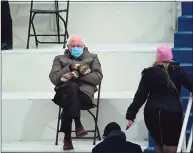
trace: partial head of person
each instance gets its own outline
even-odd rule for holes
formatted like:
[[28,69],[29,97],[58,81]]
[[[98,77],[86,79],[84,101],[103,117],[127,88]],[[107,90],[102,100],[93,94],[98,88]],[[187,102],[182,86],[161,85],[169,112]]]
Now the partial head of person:
[[156,60],[154,64],[155,65],[161,65],[165,63],[169,63],[173,61],[172,58],[173,60],[173,56],[171,47],[168,45],[162,45],[158,47],[156,53]]
[[67,45],[68,49],[73,57],[76,58],[78,58],[83,54],[85,45],[84,42],[83,37],[79,35],[72,35],[68,38],[67,43]]
[[115,122],[110,122],[112,123],[107,124],[104,130],[103,138],[105,139],[108,135],[114,131],[121,131],[121,127]]
[[170,63],[174,62],[173,60],[173,56],[171,47],[168,45],[162,45],[158,47],[156,53],[156,60],[153,65],[156,66],[163,66],[166,71],[168,71],[168,66],[169,68]]

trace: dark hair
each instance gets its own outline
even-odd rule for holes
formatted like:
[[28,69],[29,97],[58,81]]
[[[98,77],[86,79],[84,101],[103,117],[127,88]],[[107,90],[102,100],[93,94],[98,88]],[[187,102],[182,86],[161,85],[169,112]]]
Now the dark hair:
[[107,137],[111,132],[117,130],[121,130],[121,128],[116,122],[112,122],[108,124],[107,124],[104,130],[104,132],[103,137]]

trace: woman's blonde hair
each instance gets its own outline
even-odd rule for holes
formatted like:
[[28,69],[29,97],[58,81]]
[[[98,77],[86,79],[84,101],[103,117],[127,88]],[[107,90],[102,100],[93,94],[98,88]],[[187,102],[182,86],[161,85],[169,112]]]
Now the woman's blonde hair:
[[157,61],[153,63],[153,66],[163,66],[166,71],[168,71],[168,68],[169,64],[173,61],[160,62],[162,61]]
[[171,63],[175,61],[172,60],[170,61],[161,62],[163,61],[157,61],[153,63],[153,66],[163,66],[164,68],[165,73],[166,71],[167,79],[167,85],[170,86],[174,87],[175,88],[171,79],[170,76],[168,69],[168,68],[170,64]]

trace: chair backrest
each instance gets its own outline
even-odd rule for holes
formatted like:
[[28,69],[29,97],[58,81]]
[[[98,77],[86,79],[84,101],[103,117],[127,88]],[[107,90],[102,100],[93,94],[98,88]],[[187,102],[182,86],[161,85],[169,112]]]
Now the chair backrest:
[[[32,11],[33,7],[33,0],[31,0],[31,6],[30,8]],[[58,0],[54,0],[55,4],[58,3]]]
[[[58,0],[54,0],[53,2],[55,3],[55,9],[58,10],[59,6]],[[66,7],[67,11],[67,15],[68,17],[69,5],[69,0],[65,1],[67,2],[67,9]],[[31,3],[30,10],[34,9],[33,8],[33,0],[31,0]],[[68,20],[68,19],[67,18],[67,20]]]

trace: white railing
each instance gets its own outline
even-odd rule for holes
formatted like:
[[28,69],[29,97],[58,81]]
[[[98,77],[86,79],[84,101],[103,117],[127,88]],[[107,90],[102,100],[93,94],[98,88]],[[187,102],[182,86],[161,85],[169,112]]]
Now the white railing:
[[181,2],[172,2],[171,5],[171,9],[170,10],[172,13],[172,23],[171,30],[177,30],[178,28],[178,18],[181,14]]
[[177,149],[177,153],[182,152],[180,151],[185,152],[190,152],[192,144],[193,136],[193,124],[192,126],[189,138],[187,148],[186,145],[186,131],[188,122],[190,115],[192,104],[193,103],[192,98],[192,94],[191,94],[189,99],[185,115],[182,128],[179,141]]
[[172,21],[173,19],[172,29],[175,30],[177,29],[177,3],[176,2],[172,2]]

